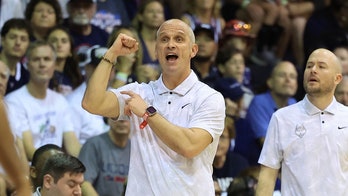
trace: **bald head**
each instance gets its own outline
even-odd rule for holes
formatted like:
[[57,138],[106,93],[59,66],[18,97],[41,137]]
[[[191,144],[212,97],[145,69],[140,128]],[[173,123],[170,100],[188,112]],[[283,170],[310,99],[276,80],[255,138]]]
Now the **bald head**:
[[335,73],[340,74],[342,73],[342,69],[341,62],[337,56],[332,52],[329,50],[323,48],[319,48],[319,49],[314,50],[309,57],[308,61],[309,59],[310,61],[311,57],[313,58],[317,58],[324,59],[326,60],[322,62],[328,63],[327,64],[331,67],[332,67]]
[[335,89],[337,85],[342,79],[342,69],[340,61],[334,53],[326,49],[320,48],[312,52],[308,59],[306,67],[304,74],[304,78],[303,82],[305,90],[306,90],[307,94],[312,95],[316,97],[327,97],[332,98]]
[[159,37],[159,35],[163,29],[167,28],[169,26],[173,26],[173,25],[178,27],[182,27],[181,29],[186,33],[188,34],[190,39],[192,43],[195,43],[195,37],[193,31],[189,25],[183,21],[178,19],[171,19],[162,23],[162,24],[159,28],[157,32],[156,37]]

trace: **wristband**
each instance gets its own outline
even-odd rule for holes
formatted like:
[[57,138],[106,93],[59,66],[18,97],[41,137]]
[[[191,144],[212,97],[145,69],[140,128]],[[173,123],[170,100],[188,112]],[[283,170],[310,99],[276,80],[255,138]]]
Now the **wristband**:
[[109,59],[104,56],[102,56],[101,59],[110,64],[113,66],[115,66],[115,63],[114,63]]
[[128,76],[126,73],[121,72],[117,72],[115,78],[115,79],[119,80],[123,82],[127,82]]

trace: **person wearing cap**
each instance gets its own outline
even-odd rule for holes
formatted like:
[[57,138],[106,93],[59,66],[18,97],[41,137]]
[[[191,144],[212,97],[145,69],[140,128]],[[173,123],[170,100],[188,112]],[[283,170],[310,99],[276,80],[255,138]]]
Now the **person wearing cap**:
[[192,59],[192,63],[191,67],[195,72],[200,80],[208,85],[213,88],[216,81],[220,76],[217,68],[215,65],[215,60],[218,47],[218,41],[215,35],[214,27],[209,24],[201,24],[195,27],[194,33],[196,37],[196,42],[199,49],[196,56]]
[[85,109],[92,113],[118,119],[128,118],[131,123],[131,131],[130,136],[131,140],[130,165],[127,183],[126,195],[214,195],[214,185],[212,177],[212,165],[219,138],[223,131],[225,114],[225,106],[223,96],[217,91],[200,81],[190,66],[191,59],[195,56],[198,50],[193,31],[185,22],[178,19],[172,19],[164,22],[158,29],[155,47],[157,57],[161,65],[162,75],[155,81],[140,84],[136,82],[125,85],[117,89],[107,89],[108,77],[117,58],[135,52],[138,48],[139,43],[133,38],[121,33],[105,54],[89,81],[82,104]]
[[[293,97],[298,89],[297,78],[298,74],[294,64],[288,61],[281,61],[274,67],[269,78],[268,77],[267,84],[269,91],[256,95],[251,102],[248,109],[246,119],[250,125],[250,129],[251,139],[257,142],[258,148],[259,154],[263,145],[267,130],[271,117],[274,112],[280,108],[293,104],[297,102]],[[257,164],[257,160],[259,155],[249,159],[250,164]]]
[[28,160],[31,161],[35,150],[41,146],[50,143],[55,144],[61,147],[63,146],[68,153],[75,156],[79,154],[80,146],[71,121],[71,109],[67,101],[64,96],[48,88],[49,84],[54,72],[56,55],[54,47],[46,41],[37,40],[31,43],[26,56],[28,60],[27,66],[30,74],[30,78],[27,84],[5,96],[5,100],[9,109],[9,117],[11,125],[15,134],[23,141],[24,147]]
[[85,55],[85,60],[79,63],[84,67],[82,67],[85,73],[85,81],[66,97],[69,103],[72,108],[72,119],[74,125],[74,129],[77,134],[80,144],[83,145],[87,139],[93,136],[99,135],[107,130],[102,116],[92,114],[88,112],[82,108],[81,103],[84,93],[87,87],[87,84],[92,74],[101,60],[101,58],[107,50],[107,48],[99,46],[100,45],[95,45],[87,50],[84,55]]
[[94,16],[96,12],[96,0],[69,0],[67,4],[67,9],[70,16],[64,21],[64,25],[69,29],[74,41],[74,51],[78,52],[81,48],[86,47],[90,47],[94,45],[106,46],[107,41],[109,34],[104,30],[92,24],[91,21]]

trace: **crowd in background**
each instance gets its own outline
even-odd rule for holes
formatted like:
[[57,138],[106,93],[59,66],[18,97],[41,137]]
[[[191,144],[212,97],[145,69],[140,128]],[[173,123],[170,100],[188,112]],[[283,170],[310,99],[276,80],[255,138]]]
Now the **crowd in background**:
[[[284,0],[280,1],[250,0],[106,0],[1,0],[0,11],[1,46],[0,53],[0,97],[6,102],[10,122],[24,166],[28,166],[27,172],[33,179],[40,175],[33,173],[32,168],[37,162],[35,152],[43,146],[50,144],[56,149],[79,158],[86,168],[82,192],[86,195],[122,195],[126,186],[129,163],[129,145],[128,136],[130,127],[128,121],[116,121],[91,114],[82,109],[81,102],[88,80],[104,54],[107,48],[111,46],[118,34],[123,33],[139,41],[139,49],[136,53],[118,58],[109,77],[109,88],[116,88],[135,81],[141,83],[155,80],[161,75],[161,68],[156,57],[155,46],[157,29],[166,19],[177,18],[181,19],[193,29],[199,49],[197,55],[192,59],[191,67],[200,80],[222,93],[225,99],[226,109],[225,129],[221,137],[213,165],[214,171],[213,176],[217,183],[216,191],[221,193],[235,195],[241,191],[251,195],[257,183],[258,160],[271,116],[278,109],[297,102],[303,98],[302,76],[309,54],[317,48],[325,48],[333,52],[341,61],[343,80],[337,87],[335,97],[341,104],[348,105],[348,2],[344,0]],[[0,196],[13,191],[13,187],[5,175],[0,174]],[[43,178],[34,183],[33,191],[42,186]]]

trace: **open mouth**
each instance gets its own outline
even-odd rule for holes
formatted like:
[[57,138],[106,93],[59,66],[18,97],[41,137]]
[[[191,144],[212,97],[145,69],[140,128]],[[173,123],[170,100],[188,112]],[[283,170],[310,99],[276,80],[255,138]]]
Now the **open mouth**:
[[178,59],[178,56],[173,54],[170,54],[166,56],[167,61],[174,61]]

